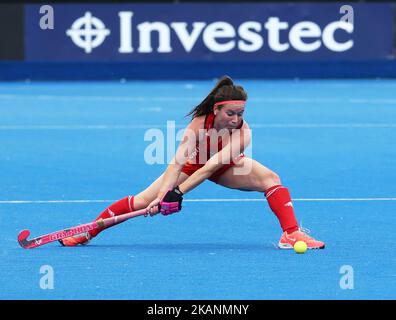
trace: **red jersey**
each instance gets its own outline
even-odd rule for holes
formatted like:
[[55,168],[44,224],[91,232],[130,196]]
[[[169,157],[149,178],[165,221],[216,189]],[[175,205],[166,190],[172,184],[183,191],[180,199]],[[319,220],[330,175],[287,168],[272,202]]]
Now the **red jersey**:
[[[195,161],[187,162],[181,170],[188,175],[192,175],[196,171],[204,166],[207,160],[209,160],[213,154],[218,152],[223,149],[222,141],[221,137],[218,137],[217,145],[217,149],[212,152],[211,147],[216,142],[211,142],[210,135],[210,130],[214,128],[214,124],[215,116],[213,112],[206,115],[204,123],[204,132],[206,136],[206,141],[196,141],[196,148]],[[232,160],[229,164],[225,164],[208,179],[217,183],[218,178],[226,171],[230,168],[236,164]],[[201,162],[200,159],[200,153],[199,153],[202,149],[206,149],[206,154],[204,158],[201,154]],[[241,123],[236,129],[240,129],[243,125],[243,119]],[[241,157],[245,156],[242,153],[240,156]]]

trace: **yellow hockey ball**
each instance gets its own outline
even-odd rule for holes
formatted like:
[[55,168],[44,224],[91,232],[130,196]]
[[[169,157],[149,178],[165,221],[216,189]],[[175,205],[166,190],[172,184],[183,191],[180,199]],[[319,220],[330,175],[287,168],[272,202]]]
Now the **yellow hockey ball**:
[[303,241],[297,241],[294,245],[294,249],[296,253],[301,254],[305,253],[307,250],[307,244]]

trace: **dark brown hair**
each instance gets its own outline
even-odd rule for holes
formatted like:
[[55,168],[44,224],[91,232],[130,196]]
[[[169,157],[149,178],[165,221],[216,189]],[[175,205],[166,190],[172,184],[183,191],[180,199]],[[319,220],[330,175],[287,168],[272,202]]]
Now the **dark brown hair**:
[[243,87],[234,84],[233,80],[228,76],[223,76],[204,100],[190,111],[186,116],[192,116],[192,118],[208,114],[213,111],[213,107],[216,102],[224,101],[229,100],[247,100],[247,94],[243,88]]

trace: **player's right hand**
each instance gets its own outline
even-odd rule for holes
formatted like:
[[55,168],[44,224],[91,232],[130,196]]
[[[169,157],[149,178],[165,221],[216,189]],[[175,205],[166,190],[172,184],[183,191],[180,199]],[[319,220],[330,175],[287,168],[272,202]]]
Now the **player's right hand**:
[[146,214],[143,216],[147,217],[148,215],[153,216],[159,213],[160,209],[160,207],[159,205],[161,200],[158,198],[157,198],[151,202],[147,207],[146,210]]

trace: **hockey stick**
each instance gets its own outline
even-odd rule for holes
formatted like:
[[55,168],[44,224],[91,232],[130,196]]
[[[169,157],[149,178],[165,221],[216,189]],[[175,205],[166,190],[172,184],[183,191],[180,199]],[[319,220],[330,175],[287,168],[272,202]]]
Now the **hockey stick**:
[[85,232],[93,230],[101,230],[115,225],[123,222],[129,219],[142,215],[146,214],[146,209],[142,209],[136,211],[104,219],[100,219],[89,223],[65,229],[48,234],[37,237],[30,240],[26,239],[30,236],[30,230],[23,230],[19,233],[18,237],[18,241],[21,246],[26,249],[31,248],[35,248],[46,244],[52,242]]

